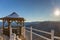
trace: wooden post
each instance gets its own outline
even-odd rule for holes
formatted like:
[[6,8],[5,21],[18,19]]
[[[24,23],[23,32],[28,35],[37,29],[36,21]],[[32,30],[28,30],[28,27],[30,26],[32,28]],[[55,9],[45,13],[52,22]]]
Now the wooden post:
[[[4,19],[3,21],[3,33],[4,35]],[[3,40],[4,40],[4,36],[3,36]]]
[[32,40],[32,27],[31,25],[30,34],[30,39]]
[[25,30],[26,30],[24,25],[24,37],[26,37],[25,34]]
[[9,19],[7,20],[8,24],[8,32],[7,30],[8,33],[7,34],[10,38],[10,20]]
[[23,27],[24,25],[24,20],[23,22]]
[[54,30],[51,30],[51,40],[54,40]]
[[10,24],[10,40],[12,40],[12,36],[11,38],[12,34],[12,28]]
[[4,33],[4,19],[3,21],[3,35]]
[[22,21],[19,21],[19,25],[20,25],[18,29],[19,29],[19,38],[22,34],[22,30],[21,32],[22,29],[22,25],[21,27],[22,24]]

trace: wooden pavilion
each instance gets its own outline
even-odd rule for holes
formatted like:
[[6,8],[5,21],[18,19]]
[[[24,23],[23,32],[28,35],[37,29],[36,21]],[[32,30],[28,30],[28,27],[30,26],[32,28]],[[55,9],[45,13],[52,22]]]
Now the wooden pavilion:
[[[5,17],[0,18],[0,20],[4,21],[3,22],[3,28],[2,26],[3,30],[3,34],[8,35],[6,36],[10,36],[10,30],[11,24],[14,20],[16,22],[18,26],[17,25],[17,29],[16,29],[11,30],[16,33],[16,34],[20,36],[21,34],[21,29],[24,25],[24,20],[26,20],[22,17],[18,17],[20,16],[14,12],[13,13]],[[5,22],[9,23],[8,24],[7,29],[5,26],[4,28]],[[18,32],[17,33],[17,31],[18,31]]]

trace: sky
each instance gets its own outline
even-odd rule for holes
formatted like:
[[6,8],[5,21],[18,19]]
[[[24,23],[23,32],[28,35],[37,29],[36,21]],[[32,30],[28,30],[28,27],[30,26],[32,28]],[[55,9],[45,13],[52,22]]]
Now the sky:
[[16,12],[20,17],[24,17],[26,21],[27,22],[40,21],[60,21],[60,13],[59,16],[54,15],[54,13],[55,9],[59,9],[60,11],[60,0],[0,0],[0,18],[8,15],[14,12]]

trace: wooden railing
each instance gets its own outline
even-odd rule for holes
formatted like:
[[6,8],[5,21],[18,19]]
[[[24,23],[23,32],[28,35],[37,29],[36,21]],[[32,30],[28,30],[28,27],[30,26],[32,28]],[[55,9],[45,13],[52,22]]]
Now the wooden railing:
[[[24,38],[26,35],[25,35],[25,31],[30,32],[30,40],[32,40],[33,37],[32,37],[32,34],[35,34],[36,36],[38,36],[44,39],[46,39],[46,40],[54,40],[54,39],[59,39],[60,40],[60,37],[54,36],[54,30],[51,30],[51,32],[42,31],[42,30],[35,29],[31,27],[29,28],[29,27],[24,27]],[[35,32],[33,32],[33,30],[39,32],[45,33],[51,35],[51,39],[44,36],[43,36],[36,33]],[[29,30],[26,29],[29,29]],[[30,31],[29,31],[30,30]]]

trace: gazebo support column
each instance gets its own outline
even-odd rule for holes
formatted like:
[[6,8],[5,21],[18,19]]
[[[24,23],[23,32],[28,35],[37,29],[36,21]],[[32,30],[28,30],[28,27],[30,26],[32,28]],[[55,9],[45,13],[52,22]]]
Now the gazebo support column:
[[23,21],[23,28],[24,26],[24,19]]
[[4,19],[3,21],[3,35],[4,33]]
[[19,30],[19,38],[21,35],[21,21],[19,21],[19,28],[18,26]]
[[7,34],[10,38],[10,20],[8,20],[8,34]]

